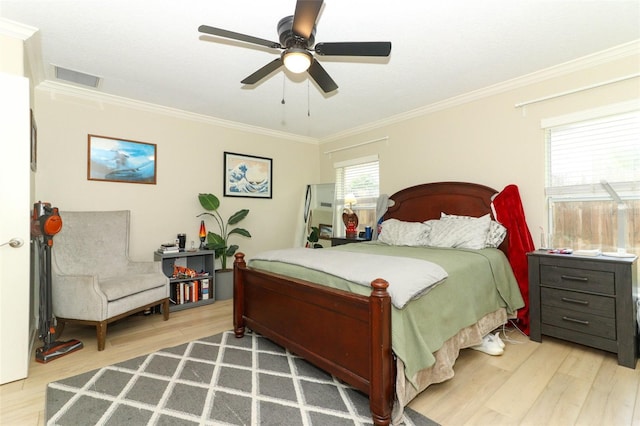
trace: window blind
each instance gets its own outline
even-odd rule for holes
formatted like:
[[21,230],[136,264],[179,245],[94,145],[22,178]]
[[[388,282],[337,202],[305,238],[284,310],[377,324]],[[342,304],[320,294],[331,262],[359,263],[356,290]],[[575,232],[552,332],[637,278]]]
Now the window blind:
[[[357,213],[359,220],[358,230],[363,231],[365,226],[374,226],[376,219],[376,204],[379,193],[379,162],[377,156],[370,156],[334,164],[336,175],[336,196],[334,220],[333,235],[337,237],[345,237],[345,227],[342,220],[342,215],[344,207],[350,207]],[[349,206],[345,206],[345,200],[347,198],[355,198],[355,204],[350,200]]]
[[600,181],[607,181],[623,197],[638,197],[640,193],[640,111],[634,111],[547,129],[547,181],[546,192],[549,197],[599,198],[608,196]]
[[336,198],[339,200],[344,200],[346,195],[353,194],[357,200],[368,198],[377,198],[379,195],[379,162],[376,160],[358,164],[350,165],[336,168]]
[[[549,247],[570,247],[574,249],[597,249],[608,252],[624,249],[637,253],[640,248],[640,233],[637,226],[640,222],[640,111],[635,109],[567,123],[559,123],[546,129],[547,143],[547,178],[546,187],[548,215]],[[607,182],[614,190],[611,195],[602,183]]]

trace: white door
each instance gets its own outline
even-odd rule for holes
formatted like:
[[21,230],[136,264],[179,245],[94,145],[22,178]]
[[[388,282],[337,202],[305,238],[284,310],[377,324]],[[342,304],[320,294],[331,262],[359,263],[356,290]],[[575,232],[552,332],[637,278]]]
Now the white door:
[[[0,72],[0,155],[0,243],[5,245],[0,246],[0,385],[27,377],[29,361],[30,269],[30,130],[29,83],[27,78]],[[24,243],[17,247],[15,241]],[[14,240],[13,244],[3,244]]]

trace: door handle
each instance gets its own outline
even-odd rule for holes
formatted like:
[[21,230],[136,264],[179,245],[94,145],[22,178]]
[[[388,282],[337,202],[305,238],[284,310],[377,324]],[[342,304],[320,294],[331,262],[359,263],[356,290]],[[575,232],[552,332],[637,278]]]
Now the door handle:
[[13,248],[17,248],[21,247],[24,243],[22,239],[18,238],[12,238],[12,239],[4,243],[0,244],[0,246],[3,246],[8,245]]

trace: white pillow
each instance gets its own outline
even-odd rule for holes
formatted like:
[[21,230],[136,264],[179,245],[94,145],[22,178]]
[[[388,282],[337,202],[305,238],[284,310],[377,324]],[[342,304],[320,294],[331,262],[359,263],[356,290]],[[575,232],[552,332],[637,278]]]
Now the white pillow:
[[420,222],[406,222],[395,219],[388,219],[381,224],[382,230],[378,237],[378,241],[389,245],[408,246],[422,246],[427,245],[427,240],[431,226]]
[[464,248],[471,249],[479,249],[484,248],[491,220],[489,214],[479,218],[467,218],[459,217],[453,218],[445,216],[438,221],[433,222],[428,241],[428,246],[439,247]]
[[[493,220],[491,220],[485,243],[485,247],[497,248],[502,243],[506,236],[507,230],[504,226],[497,222]],[[476,219],[469,216],[451,215],[441,212],[441,218],[454,219]],[[490,216],[488,214],[484,216]]]

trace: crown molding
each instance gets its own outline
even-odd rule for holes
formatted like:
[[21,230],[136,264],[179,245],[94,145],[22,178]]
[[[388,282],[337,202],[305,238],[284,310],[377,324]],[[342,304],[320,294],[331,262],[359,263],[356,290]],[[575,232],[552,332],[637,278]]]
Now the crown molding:
[[156,113],[187,120],[209,124],[231,129],[277,138],[318,145],[317,139],[264,128],[218,118],[174,108],[104,93],[98,91],[50,80],[45,80],[36,87],[36,89],[48,93],[64,95],[80,98],[90,102],[106,103],[111,105],[135,109],[141,111]]
[[40,33],[38,29],[34,27],[2,18],[0,18],[0,34],[23,42],[23,54],[26,59],[26,65],[28,68],[25,72],[27,76],[31,78],[32,84],[36,85],[40,82],[44,80],[44,74],[41,56],[41,50]]
[[[93,90],[48,80],[43,81],[35,88],[38,90],[78,97],[94,102],[102,102],[144,111],[152,112],[237,130],[283,139],[312,144],[322,144],[338,140],[443,110],[546,80],[629,57],[640,53],[640,39],[615,47],[509,80],[402,113],[323,138],[312,138],[222,119],[123,97],[108,94]],[[8,21],[0,19],[0,34],[2,34],[3,23]],[[18,25],[18,29],[27,27],[21,24],[13,23]]]
[[37,28],[3,18],[0,18],[0,35],[3,35],[25,41],[34,35],[38,30]]
[[415,109],[381,120],[351,129],[319,140],[320,144],[331,142],[372,130],[391,125],[417,117],[426,115],[515,89],[544,81],[553,78],[562,76],[585,69],[605,64],[628,57],[640,54],[640,39],[598,52],[570,61],[483,88]]
[[38,30],[32,37],[25,41],[25,54],[28,60],[27,62],[32,80],[32,86],[36,86],[45,80],[45,69],[42,61],[41,34]]

